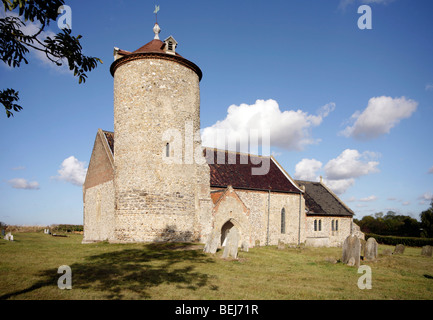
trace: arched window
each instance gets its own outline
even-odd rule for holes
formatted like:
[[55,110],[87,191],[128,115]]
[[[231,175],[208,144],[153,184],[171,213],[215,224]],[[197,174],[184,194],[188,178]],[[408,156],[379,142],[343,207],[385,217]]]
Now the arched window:
[[317,220],[318,219],[314,220],[314,231],[317,231]]
[[168,142],[166,145],[166,157],[170,157],[170,147]]
[[319,219],[318,227],[318,231],[321,231],[321,219]]
[[285,208],[282,208],[281,213],[281,233],[284,234],[285,232]]

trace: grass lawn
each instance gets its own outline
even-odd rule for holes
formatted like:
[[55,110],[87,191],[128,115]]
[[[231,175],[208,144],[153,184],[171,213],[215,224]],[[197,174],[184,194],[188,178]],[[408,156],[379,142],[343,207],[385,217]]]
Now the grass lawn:
[[[362,275],[357,268],[330,262],[328,258],[341,259],[341,248],[290,248],[280,251],[275,246],[254,248],[246,252],[239,252],[239,260],[222,260],[220,250],[215,255],[203,253],[200,245],[188,244],[111,244],[105,243],[81,244],[82,236],[73,234],[65,238],[52,236],[41,233],[15,233],[13,243],[0,239],[0,299],[45,299],[49,300],[72,299],[150,299],[159,300],[184,299],[229,300],[340,299],[403,299],[408,300],[433,299],[433,258],[420,256],[421,248],[406,248],[403,255],[385,256],[380,253],[385,249],[394,249],[389,246],[379,246],[379,259],[374,262],[361,262],[372,268],[372,289],[358,289],[358,280]],[[60,290],[56,284],[60,276],[57,271],[61,265],[70,265],[72,272],[72,290]]]

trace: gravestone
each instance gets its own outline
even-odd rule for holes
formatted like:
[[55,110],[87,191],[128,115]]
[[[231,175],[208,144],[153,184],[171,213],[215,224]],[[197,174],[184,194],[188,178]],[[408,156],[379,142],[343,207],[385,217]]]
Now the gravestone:
[[360,264],[361,245],[360,240],[357,236],[352,234],[348,236],[345,240],[343,244],[342,261],[344,263],[350,266],[359,266]]
[[284,250],[285,248],[285,243],[283,241],[279,240],[278,239],[278,244],[277,248],[280,250]]
[[376,240],[372,237],[371,237],[366,241],[365,248],[364,259],[372,261],[377,259],[378,254],[378,245]]
[[433,249],[433,247],[429,245],[427,245],[422,247],[421,255],[429,257],[432,257]]
[[212,254],[216,253],[218,247],[220,242],[221,234],[221,233],[215,230],[212,230],[208,237],[208,239],[203,250],[206,253],[212,253]]
[[236,227],[232,227],[229,232],[227,236],[227,240],[222,257],[222,258],[226,258],[231,257],[235,259],[237,258],[239,239],[239,233]]
[[9,232],[5,235],[4,239],[9,241],[13,241],[13,234],[12,236],[11,232]]
[[360,238],[361,249],[361,253],[360,255],[364,257],[365,257],[365,253],[366,241],[367,240],[363,239]]
[[397,244],[395,248],[393,254],[403,254],[405,249],[405,246],[401,244]]
[[249,250],[249,246],[247,242],[245,241],[243,242],[242,242],[241,246],[241,250],[245,252],[248,252]]

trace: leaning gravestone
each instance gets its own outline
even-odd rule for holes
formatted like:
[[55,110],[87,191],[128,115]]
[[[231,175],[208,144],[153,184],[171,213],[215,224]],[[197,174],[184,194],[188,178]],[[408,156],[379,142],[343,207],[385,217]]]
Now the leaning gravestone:
[[365,246],[365,250],[364,259],[372,261],[377,259],[378,253],[378,245],[376,240],[372,237],[370,237],[366,242]]
[[432,257],[433,249],[433,247],[429,245],[427,245],[422,247],[421,255],[429,257]]
[[207,253],[216,253],[219,243],[220,243],[221,233],[215,230],[212,230],[210,234],[206,243],[203,251]]
[[227,240],[222,257],[222,258],[226,258],[231,257],[235,259],[237,258],[239,239],[239,234],[237,228],[233,227],[232,227],[229,232],[227,236]]
[[347,237],[344,242],[343,245],[342,261],[344,264],[348,264],[350,266],[358,266],[360,265],[360,261],[361,245],[360,240],[357,236],[352,234]]
[[395,248],[393,254],[403,254],[405,249],[405,246],[401,244],[397,244]]

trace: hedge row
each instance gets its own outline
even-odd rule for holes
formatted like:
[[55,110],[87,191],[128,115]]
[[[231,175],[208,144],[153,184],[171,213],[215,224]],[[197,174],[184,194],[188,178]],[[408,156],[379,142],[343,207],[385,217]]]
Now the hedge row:
[[64,232],[83,231],[83,225],[75,225],[62,224],[58,225],[54,225],[50,226],[52,227],[51,231],[58,232]]
[[387,236],[372,234],[365,234],[365,240],[366,240],[370,237],[374,237],[376,241],[381,244],[392,245],[402,244],[406,246],[417,247],[422,247],[426,245],[430,245],[433,246],[433,238],[423,238],[409,237]]

